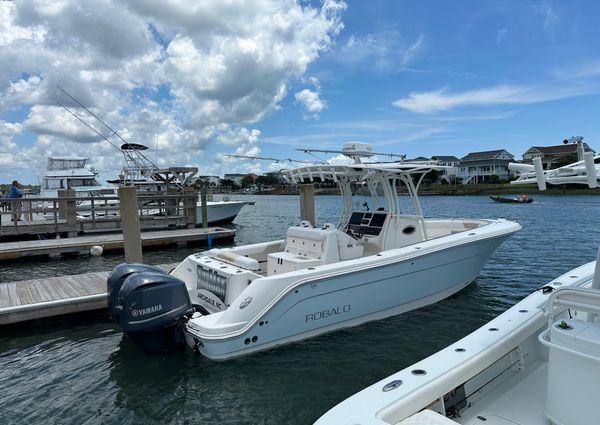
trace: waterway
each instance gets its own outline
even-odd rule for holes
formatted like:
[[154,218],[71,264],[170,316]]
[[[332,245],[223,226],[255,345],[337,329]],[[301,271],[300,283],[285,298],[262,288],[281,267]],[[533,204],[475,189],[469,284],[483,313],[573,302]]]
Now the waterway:
[[[546,282],[576,266],[595,259],[600,233],[596,220],[600,215],[600,196],[552,196],[536,195],[534,203],[526,205],[498,204],[483,196],[455,197],[424,197],[420,200],[427,217],[507,218],[522,223],[523,229],[503,244],[492,256],[476,281],[459,293],[439,303],[412,312],[227,362],[211,362],[188,350],[150,357],[137,351],[112,323],[100,317],[26,329],[0,330],[0,424],[19,424],[310,424],[331,407],[362,388],[433,353],[474,330]],[[282,238],[287,227],[299,221],[298,196],[255,196],[255,206],[246,206],[231,227],[237,229],[236,245]],[[123,260],[121,255],[0,264],[0,282],[110,269]],[[335,196],[316,197],[317,222],[335,222],[339,211],[339,198]],[[154,264],[180,261],[198,247],[145,252],[145,261]]]

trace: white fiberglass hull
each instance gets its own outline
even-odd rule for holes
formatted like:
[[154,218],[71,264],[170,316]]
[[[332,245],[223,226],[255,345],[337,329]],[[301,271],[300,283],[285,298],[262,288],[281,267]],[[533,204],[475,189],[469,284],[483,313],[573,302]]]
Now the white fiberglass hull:
[[[317,421],[317,425],[362,425],[411,424],[415,423],[482,425],[488,424],[545,425],[549,423],[546,399],[548,390],[548,348],[540,340],[548,325],[548,304],[551,294],[562,288],[584,288],[590,286],[594,273],[595,261],[572,270],[548,283],[546,291],[536,291],[499,316],[467,336],[444,349],[372,385],[335,406]],[[596,399],[600,396],[597,385],[592,389],[585,389],[584,382],[588,380],[584,374],[577,377],[579,362],[574,358],[560,363],[558,369],[580,380],[579,385],[558,387],[558,391],[564,399],[564,403],[550,403],[551,408],[564,409],[575,415],[594,407],[575,407],[575,403],[566,401],[569,393],[574,394],[575,400]],[[582,317],[574,309],[568,310],[563,306],[564,312],[555,312],[557,319]],[[594,423],[579,418],[563,425],[572,425]],[[451,404],[458,399],[458,408],[452,409]],[[596,367],[587,369],[592,375]],[[415,375],[415,370],[425,371]]]
[[[473,233],[469,236],[455,235],[385,252],[357,260],[345,261],[276,276],[282,289],[278,295],[262,305],[259,300],[265,299],[269,284],[266,280],[247,287],[227,311],[191,319],[186,326],[188,344],[199,350],[204,355],[212,359],[222,360],[304,339],[328,332],[399,314],[436,302],[453,294],[466,286],[476,278],[488,257],[508,237],[521,227],[515,223],[503,222],[497,226],[504,226],[499,233],[485,235]],[[241,307],[244,301],[249,302],[248,307]],[[445,244],[444,239],[457,242]]]
[[[247,202],[243,201],[207,201],[207,219],[208,225],[226,224],[232,222],[236,217],[240,211]],[[197,224],[201,225],[203,221],[202,208],[201,204],[199,202],[196,207],[196,220]]]

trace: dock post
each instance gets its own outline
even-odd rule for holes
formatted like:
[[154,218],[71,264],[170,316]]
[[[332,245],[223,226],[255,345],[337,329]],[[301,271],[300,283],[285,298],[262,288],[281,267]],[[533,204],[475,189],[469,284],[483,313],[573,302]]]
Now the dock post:
[[128,263],[143,263],[141,235],[138,211],[137,191],[134,186],[120,186],[118,190],[120,210],[123,232],[123,243],[125,254],[125,261]]
[[184,209],[185,223],[187,228],[194,228],[196,223],[196,205],[197,193],[194,187],[188,186],[183,188],[184,196]]
[[314,227],[315,224],[315,216],[314,193],[314,184],[300,184],[300,219],[309,221]]
[[58,192],[59,203],[58,201],[58,219],[66,220],[68,237],[77,237],[77,215],[75,198],[76,194],[74,189],[60,189]]
[[67,199],[66,204],[66,219],[68,227],[68,238],[77,237],[77,207],[75,197],[76,199],[76,193],[74,189],[65,189]]
[[202,225],[203,229],[208,227],[208,223],[207,200],[207,191],[206,187],[203,186],[201,189],[201,203],[202,221]]
[[66,210],[67,212],[66,200],[60,198],[65,198],[69,195],[67,195],[67,190],[65,189],[59,189],[57,192],[59,200],[58,205],[58,218],[61,219],[66,219],[67,217]]

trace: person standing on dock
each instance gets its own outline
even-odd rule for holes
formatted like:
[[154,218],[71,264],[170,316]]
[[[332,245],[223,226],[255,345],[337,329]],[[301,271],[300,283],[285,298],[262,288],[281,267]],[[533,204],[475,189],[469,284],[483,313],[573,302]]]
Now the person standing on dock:
[[[18,199],[23,197],[22,192],[19,188],[19,184],[17,180],[14,180],[6,196],[7,199]],[[10,207],[12,211],[12,221],[21,221],[21,202],[10,201]]]

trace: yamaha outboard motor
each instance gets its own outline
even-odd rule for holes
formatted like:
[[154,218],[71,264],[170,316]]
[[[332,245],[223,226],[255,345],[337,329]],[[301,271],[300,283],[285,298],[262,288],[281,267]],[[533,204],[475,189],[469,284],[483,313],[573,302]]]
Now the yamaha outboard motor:
[[[185,345],[185,337],[183,331],[184,322],[194,313],[185,282],[156,268],[141,268],[137,271],[133,270],[124,280],[119,280],[119,276],[127,274],[125,265],[120,265],[113,271],[109,280],[114,277],[112,289],[114,295],[115,287],[119,286],[118,293],[115,298],[115,305],[109,307],[109,314],[116,319],[125,334],[141,349],[148,352],[161,352],[176,347]],[[133,268],[140,266],[132,263]],[[112,296],[109,292],[109,302]]]
[[122,263],[113,269],[107,280],[107,303],[109,316],[119,324],[120,320],[121,307],[118,303],[118,295],[125,279],[134,273],[143,272],[165,273],[160,268],[144,264],[136,263]]

